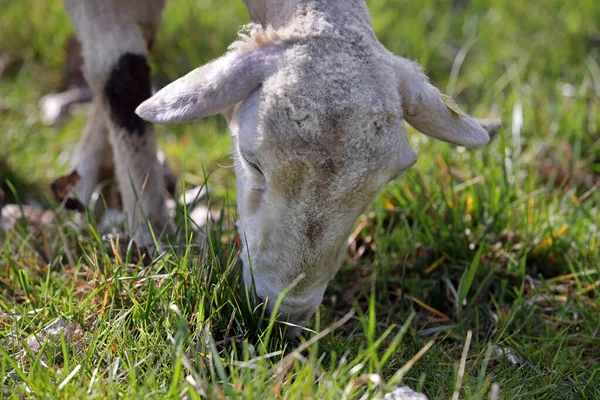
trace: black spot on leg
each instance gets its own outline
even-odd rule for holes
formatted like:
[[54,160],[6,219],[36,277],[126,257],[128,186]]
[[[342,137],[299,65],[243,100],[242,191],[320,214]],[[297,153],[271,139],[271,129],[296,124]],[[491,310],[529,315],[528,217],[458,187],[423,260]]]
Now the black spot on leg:
[[131,134],[136,134],[141,137],[144,134],[147,123],[135,114],[135,109],[145,100],[151,96],[151,92],[150,69],[144,56],[138,54],[126,53],[121,57],[113,68],[104,89],[112,116],[117,124]]

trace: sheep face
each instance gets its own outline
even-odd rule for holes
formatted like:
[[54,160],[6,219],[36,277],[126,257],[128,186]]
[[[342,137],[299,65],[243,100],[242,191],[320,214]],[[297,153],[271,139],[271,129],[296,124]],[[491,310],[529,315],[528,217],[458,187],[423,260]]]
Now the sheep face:
[[357,219],[366,209],[387,182],[399,175],[417,160],[407,142],[399,106],[394,112],[374,110],[371,105],[345,103],[338,109],[330,103],[314,104],[310,91],[299,91],[295,88],[281,89],[287,75],[283,72],[270,79],[246,100],[235,107],[229,126],[232,135],[237,179],[238,229],[243,247],[242,259],[245,283],[260,300],[267,302],[270,311],[278,297],[288,288],[278,312],[290,322],[304,327],[320,303],[327,285],[337,271],[345,253],[347,242]]

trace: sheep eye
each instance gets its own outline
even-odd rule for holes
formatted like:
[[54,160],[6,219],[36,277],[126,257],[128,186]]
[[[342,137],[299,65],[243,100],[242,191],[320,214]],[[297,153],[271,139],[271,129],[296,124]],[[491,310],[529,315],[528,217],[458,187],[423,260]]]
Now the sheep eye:
[[250,162],[250,157],[245,154],[244,152],[240,151],[240,154],[245,163],[246,163],[251,167],[257,172],[262,175],[264,175],[258,163],[259,162],[251,161]]

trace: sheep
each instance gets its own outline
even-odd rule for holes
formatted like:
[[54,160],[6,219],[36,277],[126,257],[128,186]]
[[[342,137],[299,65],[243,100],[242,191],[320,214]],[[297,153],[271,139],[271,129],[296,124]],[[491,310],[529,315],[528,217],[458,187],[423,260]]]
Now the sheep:
[[76,173],[82,178],[75,191],[84,202],[89,200],[103,168],[114,168],[120,187],[123,207],[128,215],[129,228],[138,242],[147,243],[149,225],[157,232],[173,231],[164,204],[161,171],[156,160],[156,140],[151,123],[181,123],[215,114],[225,115],[231,136],[237,181],[238,229],[242,244],[241,256],[244,283],[256,303],[264,303],[271,314],[278,297],[285,293],[277,313],[281,319],[295,325],[287,329],[286,336],[293,339],[308,324],[328,285],[341,265],[348,239],[358,217],[367,209],[386,183],[402,174],[418,160],[405,134],[404,120],[426,135],[457,145],[476,147],[489,142],[488,132],[430,84],[420,65],[388,52],[375,36],[365,0],[244,0],[254,23],[248,26],[249,33],[231,45],[227,54],[193,71],[150,96],[149,70],[146,61],[147,48],[157,29],[164,0],[139,1],[129,0],[64,0],[83,47],[86,77],[94,94],[94,107],[84,135]]

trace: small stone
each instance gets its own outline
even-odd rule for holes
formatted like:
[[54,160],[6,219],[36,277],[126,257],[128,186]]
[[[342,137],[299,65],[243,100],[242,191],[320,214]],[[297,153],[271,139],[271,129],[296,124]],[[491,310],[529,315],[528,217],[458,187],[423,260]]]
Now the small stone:
[[7,232],[12,229],[20,222],[26,223],[29,230],[33,231],[37,229],[51,225],[55,217],[54,211],[45,211],[36,207],[25,205],[9,204],[2,207],[0,213],[0,230]]
[[62,335],[65,342],[76,345],[81,345],[85,337],[85,332],[81,326],[78,323],[64,319],[58,319],[37,333],[30,336],[27,340],[27,344],[29,348],[34,355],[40,351],[46,341],[50,341],[54,343],[60,343]]
[[404,387],[398,387],[394,389],[390,392],[384,395],[383,400],[428,400],[427,396],[421,393],[414,392],[410,387],[406,386]]

